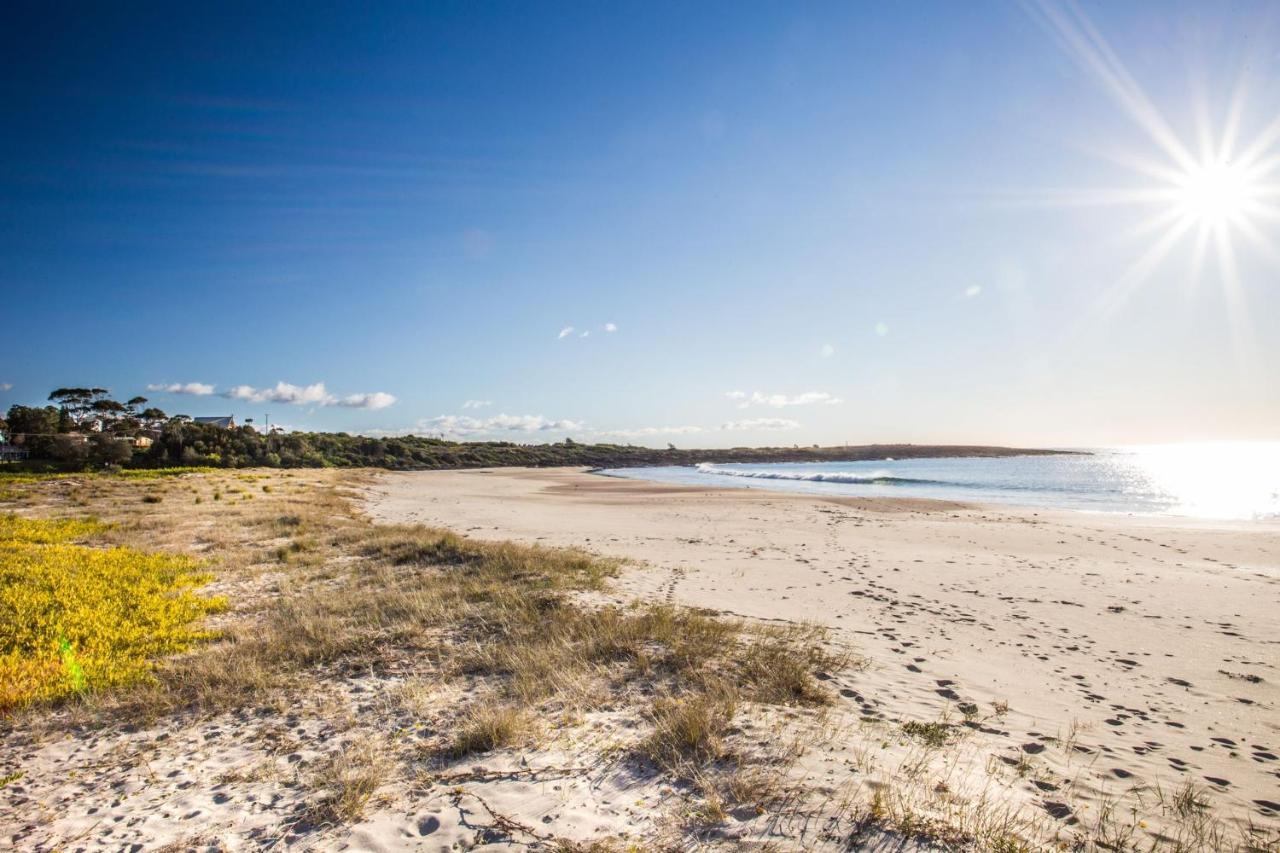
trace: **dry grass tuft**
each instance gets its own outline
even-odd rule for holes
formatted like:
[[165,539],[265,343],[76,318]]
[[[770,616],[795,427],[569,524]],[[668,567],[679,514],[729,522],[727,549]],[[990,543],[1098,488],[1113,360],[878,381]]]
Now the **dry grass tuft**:
[[956,736],[957,730],[955,726],[944,722],[930,722],[906,721],[901,728],[904,733],[931,748],[939,748],[944,746]]
[[334,823],[347,824],[357,822],[362,819],[368,806],[392,769],[392,763],[383,747],[370,737],[363,737],[350,742],[329,755],[313,772],[310,782],[311,787],[321,792],[321,796],[311,811],[311,818],[318,823]]
[[641,743],[640,751],[662,769],[679,774],[686,774],[690,766],[702,765],[722,757],[725,753],[724,737],[732,722],[737,710],[737,700],[732,691],[725,686],[714,690],[677,698],[664,697],[655,702],[650,714],[654,728],[652,734]]
[[514,706],[496,703],[486,703],[472,708],[460,721],[458,730],[445,751],[445,755],[451,758],[458,758],[477,753],[481,753],[526,742],[533,730],[533,722],[527,712]]

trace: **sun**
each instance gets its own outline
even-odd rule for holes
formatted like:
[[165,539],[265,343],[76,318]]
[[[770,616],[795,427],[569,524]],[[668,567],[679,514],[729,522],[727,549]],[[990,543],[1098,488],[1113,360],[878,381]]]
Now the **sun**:
[[1218,226],[1241,220],[1252,212],[1258,189],[1246,168],[1231,163],[1219,162],[1206,162],[1187,171],[1177,183],[1174,198],[1179,215],[1202,225]]
[[[1133,260],[1105,285],[1092,311],[1083,312],[1084,322],[1100,322],[1119,314],[1139,290],[1162,269],[1185,281],[1187,299],[1197,292],[1202,278],[1215,278],[1240,367],[1257,367],[1254,324],[1248,305],[1249,289],[1238,259],[1242,251],[1280,272],[1280,120],[1272,107],[1264,121],[1249,121],[1247,84],[1253,79],[1243,72],[1232,90],[1217,93],[1198,85],[1183,109],[1194,122],[1191,135],[1180,134],[1126,67],[1121,58],[1076,3],[1048,0],[1028,0],[1026,9],[1143,134],[1151,147],[1144,151],[1112,151],[1090,145],[1098,155],[1132,173],[1121,186],[1056,190],[1040,196],[1040,203],[1055,206],[1133,207],[1138,214],[1133,235],[1143,243]],[[1188,263],[1171,266],[1165,263],[1179,247],[1189,249]]]

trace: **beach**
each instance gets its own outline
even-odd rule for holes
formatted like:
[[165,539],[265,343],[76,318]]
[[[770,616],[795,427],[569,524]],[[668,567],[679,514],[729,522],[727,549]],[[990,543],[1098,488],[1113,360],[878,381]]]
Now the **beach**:
[[13,531],[39,528],[38,519],[85,519],[86,555],[110,545],[194,557],[219,605],[204,622],[209,641],[157,661],[149,677],[0,715],[0,836],[15,849],[442,851],[497,848],[612,853],[636,850],[1280,850],[1279,560],[1277,524],[1055,512],[915,499],[835,498],[743,488],[681,487],[564,468],[407,472],[332,469],[41,478],[12,485]]
[[1068,826],[1128,798],[1138,800],[1183,786],[1203,787],[1238,825],[1276,826],[1280,794],[1280,527],[1271,522],[1233,522],[1000,508],[915,500],[825,498],[743,489],[686,488],[605,477],[569,468],[384,474],[370,489],[365,509],[378,522],[410,522],[447,527],[475,538],[580,547],[629,562],[614,587],[620,599],[667,601],[750,619],[821,623],[867,660],[866,668],[845,679],[840,691],[843,709],[862,718],[901,721],[984,716],[1004,707],[998,723],[974,727],[974,761],[996,760],[1015,768],[1033,760],[1038,768],[1012,798]]

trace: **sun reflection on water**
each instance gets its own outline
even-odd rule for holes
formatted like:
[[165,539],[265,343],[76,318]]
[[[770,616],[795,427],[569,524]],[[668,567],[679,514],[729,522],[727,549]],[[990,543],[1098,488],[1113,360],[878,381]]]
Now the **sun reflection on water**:
[[1246,442],[1204,442],[1142,446],[1123,449],[1111,459],[1128,470],[1118,473],[1135,497],[1147,497],[1166,506],[1166,511],[1172,514],[1212,518],[1274,517],[1280,515],[1280,443]]

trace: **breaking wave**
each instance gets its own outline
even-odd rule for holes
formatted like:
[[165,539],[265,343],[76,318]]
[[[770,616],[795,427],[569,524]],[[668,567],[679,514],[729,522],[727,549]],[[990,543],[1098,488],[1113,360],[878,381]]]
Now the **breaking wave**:
[[837,483],[850,484],[876,484],[891,485],[896,484],[957,485],[943,481],[896,476],[889,470],[878,470],[865,473],[833,472],[756,471],[752,470],[731,470],[718,467],[710,463],[699,463],[695,469],[700,473],[713,475],[759,479]]

